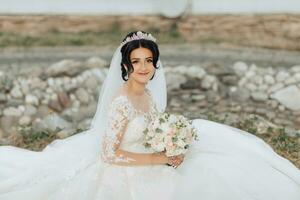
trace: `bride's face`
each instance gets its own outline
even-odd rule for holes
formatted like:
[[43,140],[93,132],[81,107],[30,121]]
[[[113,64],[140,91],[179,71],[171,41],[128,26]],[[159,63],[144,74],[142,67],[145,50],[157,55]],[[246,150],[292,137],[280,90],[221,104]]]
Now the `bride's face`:
[[133,50],[130,55],[130,60],[134,70],[130,75],[129,73],[129,80],[134,80],[140,83],[144,83],[145,84],[150,80],[153,75],[155,71],[155,69],[153,63],[153,57],[152,53],[149,49],[141,47]]

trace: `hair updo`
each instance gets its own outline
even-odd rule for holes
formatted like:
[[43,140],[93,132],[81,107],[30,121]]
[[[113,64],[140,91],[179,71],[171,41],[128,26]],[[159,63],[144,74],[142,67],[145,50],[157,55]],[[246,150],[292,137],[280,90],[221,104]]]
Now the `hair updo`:
[[[128,42],[121,47],[122,60],[121,61],[122,79],[125,81],[129,80],[125,78],[128,75],[134,71],[134,69],[130,60],[130,55],[133,50],[141,47],[149,49],[152,53],[153,57],[153,64],[156,69],[158,69],[157,63],[159,58],[159,50],[157,45],[154,41],[145,39],[138,39],[140,40],[135,40]],[[127,34],[125,38],[124,38],[122,42],[124,42],[128,36],[129,37],[130,37],[137,33],[139,31],[135,31]],[[145,34],[150,34],[144,31],[140,31]],[[154,77],[155,73],[154,73],[150,80],[152,80]],[[125,65],[127,66],[128,70],[129,71],[126,70]]]

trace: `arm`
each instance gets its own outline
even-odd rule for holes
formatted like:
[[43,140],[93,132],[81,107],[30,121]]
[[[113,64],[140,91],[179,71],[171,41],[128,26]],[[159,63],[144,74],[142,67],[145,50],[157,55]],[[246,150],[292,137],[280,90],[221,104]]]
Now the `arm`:
[[149,165],[164,164],[168,163],[168,157],[163,153],[135,153],[127,151],[120,149],[120,145],[127,126],[130,114],[130,107],[125,99],[120,96],[113,100],[108,111],[108,122],[105,130],[105,134],[104,139],[102,145],[101,157],[103,161],[110,164],[126,166],[137,165]]

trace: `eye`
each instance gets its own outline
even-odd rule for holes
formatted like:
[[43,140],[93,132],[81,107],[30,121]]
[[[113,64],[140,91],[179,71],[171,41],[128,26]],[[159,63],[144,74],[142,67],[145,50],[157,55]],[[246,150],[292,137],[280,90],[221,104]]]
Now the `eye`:
[[146,61],[149,63],[151,63],[153,61],[150,59]]
[[132,61],[132,64],[139,62],[137,61]]

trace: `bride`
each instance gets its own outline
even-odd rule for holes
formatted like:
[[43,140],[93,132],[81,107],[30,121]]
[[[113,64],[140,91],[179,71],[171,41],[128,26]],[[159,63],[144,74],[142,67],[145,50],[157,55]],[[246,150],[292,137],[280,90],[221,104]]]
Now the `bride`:
[[276,154],[270,146],[261,139],[251,134],[229,126],[210,121],[199,119],[191,120],[197,131],[199,139],[191,144],[188,152],[184,155],[168,157],[162,152],[157,153],[143,146],[143,131],[156,114],[165,110],[167,95],[165,78],[162,64],[159,58],[159,50],[154,37],[150,34],[143,31],[137,31],[128,34],[114,53],[106,79],[101,89],[96,113],[93,119],[90,129],[65,139],[55,140],[40,152],[35,152],[11,146],[0,146],[0,200],[105,200],[181,200],[186,199],[221,200],[300,200],[300,171],[288,160]]

